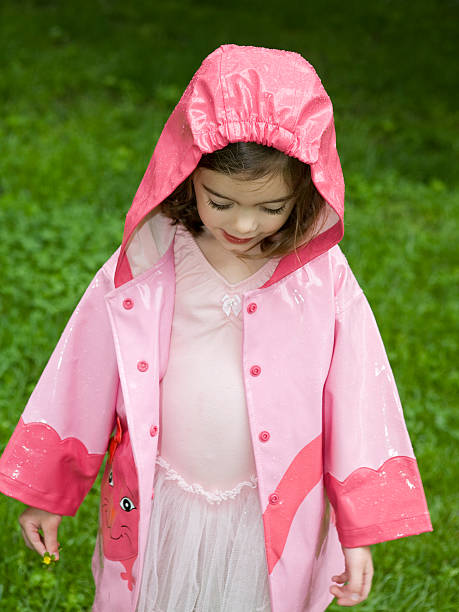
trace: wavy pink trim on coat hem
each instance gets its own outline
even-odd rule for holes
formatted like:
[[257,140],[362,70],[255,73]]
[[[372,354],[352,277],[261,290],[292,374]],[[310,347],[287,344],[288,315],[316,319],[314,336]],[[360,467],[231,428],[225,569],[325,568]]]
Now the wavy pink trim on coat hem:
[[15,498],[22,502],[57,514],[74,515],[95,480],[105,454],[90,454],[80,440],[72,437],[61,439],[58,433],[49,424],[38,422],[24,423],[22,416],[0,460],[0,488],[5,494]]
[[346,547],[354,547],[367,545],[417,534],[432,530],[430,519],[416,460],[410,457],[398,456],[387,460],[376,470],[366,467],[357,468],[342,483],[328,472],[324,478],[327,494],[336,512],[338,534],[342,545]]

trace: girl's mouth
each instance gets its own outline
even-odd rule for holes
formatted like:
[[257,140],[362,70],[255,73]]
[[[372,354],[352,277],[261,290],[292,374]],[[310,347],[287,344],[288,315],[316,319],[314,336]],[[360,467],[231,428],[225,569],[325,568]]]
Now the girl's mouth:
[[222,230],[225,239],[232,243],[239,244],[244,244],[249,242],[253,240],[255,238],[253,237],[245,239],[241,239],[233,236],[229,234],[224,230]]

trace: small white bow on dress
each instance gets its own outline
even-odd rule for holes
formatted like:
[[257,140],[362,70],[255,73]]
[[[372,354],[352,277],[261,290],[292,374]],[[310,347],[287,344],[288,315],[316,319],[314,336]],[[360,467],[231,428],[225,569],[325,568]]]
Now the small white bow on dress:
[[225,294],[222,299],[222,309],[228,318],[233,310],[234,315],[237,316],[241,312],[242,304],[241,299],[239,295],[235,295],[231,296],[227,294]]

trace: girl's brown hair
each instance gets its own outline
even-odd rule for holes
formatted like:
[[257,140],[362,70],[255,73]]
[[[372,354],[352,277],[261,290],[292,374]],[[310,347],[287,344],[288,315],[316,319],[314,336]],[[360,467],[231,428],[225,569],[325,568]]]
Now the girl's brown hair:
[[[282,256],[293,251],[299,246],[311,240],[316,233],[321,211],[325,205],[325,201],[316,188],[311,178],[310,167],[297,159],[289,156],[274,148],[251,142],[236,142],[212,153],[203,155],[197,167],[205,168],[231,176],[236,175],[238,179],[251,180],[281,174],[286,183],[290,188],[294,205],[288,219],[277,233],[265,238],[260,243],[261,257],[273,257]],[[175,224],[180,223],[196,237],[204,230],[197,209],[191,174],[161,204],[162,211]]]

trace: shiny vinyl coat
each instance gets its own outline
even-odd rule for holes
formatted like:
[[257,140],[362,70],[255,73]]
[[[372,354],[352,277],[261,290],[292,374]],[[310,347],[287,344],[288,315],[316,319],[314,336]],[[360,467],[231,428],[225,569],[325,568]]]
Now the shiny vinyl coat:
[[0,462],[0,490],[34,507],[73,516],[93,483],[108,448],[108,455],[101,491],[100,527],[93,562],[96,590],[94,612],[134,612],[139,592],[152,501],[155,464],[159,433],[159,383],[167,368],[175,290],[173,247],[174,229],[161,213],[160,203],[193,171],[202,155],[236,141],[252,141],[271,146],[310,164],[313,181],[327,203],[322,231],[314,240],[281,260],[270,280],[263,287],[243,294],[243,330],[242,365],[250,430],[257,471],[273,612],[322,612],[333,598],[328,591],[332,576],[343,571],[342,547],[361,546],[432,530],[425,499],[393,376],[372,312],[338,245],[343,231],[344,184],[336,148],[331,102],[313,68],[297,53],[225,44],[206,58],[168,120],[128,214],[122,245],[96,274],[71,317],[25,409]]

